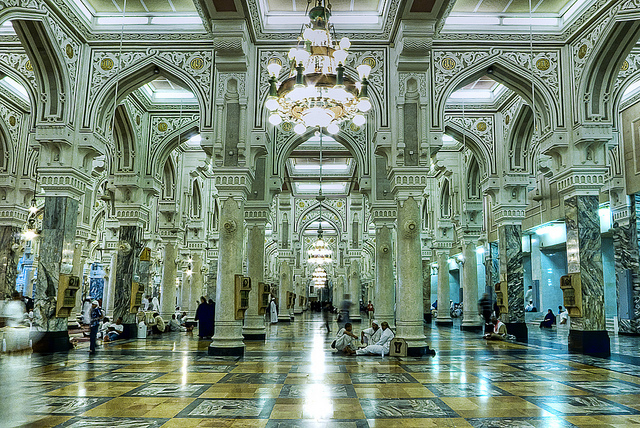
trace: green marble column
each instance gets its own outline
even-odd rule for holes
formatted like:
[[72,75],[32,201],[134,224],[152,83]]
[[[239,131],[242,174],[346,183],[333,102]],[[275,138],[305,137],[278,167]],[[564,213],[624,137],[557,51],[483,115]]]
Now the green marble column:
[[56,307],[59,279],[60,273],[71,274],[73,263],[74,245],[78,213],[78,201],[72,198],[64,196],[47,196],[45,200],[43,221],[35,296],[33,344],[33,350],[40,353],[65,352],[69,350],[69,339],[66,317],[56,317]]
[[124,333],[124,337],[136,337],[137,330],[136,323],[136,314],[131,312],[132,284],[134,276],[139,277],[138,273],[139,259],[141,248],[141,240],[143,232],[142,228],[138,226],[120,226],[119,235],[118,252],[116,266],[115,295],[113,315],[114,321],[119,317],[123,317]]
[[599,200],[597,195],[575,195],[564,199],[565,216],[567,235],[566,245],[568,270],[568,274],[578,274],[581,290],[582,305],[581,316],[571,316],[571,323],[568,346],[569,352],[581,353],[602,356],[610,356],[610,342],[606,327],[604,304],[604,284],[599,213]]
[[500,276],[501,282],[506,282],[507,288],[506,296],[504,296],[508,304],[508,312],[500,314],[500,318],[506,325],[509,334],[515,335],[518,341],[528,341],[528,330],[525,322],[524,301],[524,272],[522,248],[522,228],[520,224],[507,224],[498,227]]
[[16,260],[19,256],[17,252],[20,240],[20,228],[13,226],[0,226],[0,299],[4,300],[10,298],[12,294],[16,289],[17,265]]

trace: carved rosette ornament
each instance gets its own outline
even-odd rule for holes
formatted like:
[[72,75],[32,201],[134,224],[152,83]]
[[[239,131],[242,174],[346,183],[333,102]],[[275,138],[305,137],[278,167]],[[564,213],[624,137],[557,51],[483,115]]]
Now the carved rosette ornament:
[[418,222],[414,219],[410,219],[406,221],[405,221],[402,227],[403,234],[406,238],[410,238],[415,236],[419,231],[419,229]]
[[223,231],[228,234],[230,234],[234,233],[237,229],[237,223],[233,220],[227,220],[223,225]]

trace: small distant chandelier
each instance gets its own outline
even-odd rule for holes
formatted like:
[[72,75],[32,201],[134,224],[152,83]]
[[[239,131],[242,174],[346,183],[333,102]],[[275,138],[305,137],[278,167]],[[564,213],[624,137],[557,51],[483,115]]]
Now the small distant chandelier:
[[322,268],[321,267],[317,267],[313,274],[313,280],[316,287],[323,287],[325,284],[327,279],[327,275],[326,271]]
[[351,120],[357,127],[366,124],[365,114],[371,107],[368,95],[368,77],[372,66],[363,63],[357,67],[360,81],[356,81],[345,75],[345,63],[351,43],[347,37],[337,40],[333,26],[329,22],[331,7],[329,0],[316,0],[316,6],[309,11],[310,24],[303,25],[296,47],[290,49],[288,56],[291,62],[290,76],[278,85],[278,77],[282,67],[281,61],[276,58],[271,59],[267,67],[270,76],[269,83],[269,94],[264,107],[271,111],[269,122],[276,126],[284,121],[292,123],[296,133],[303,134],[308,127],[325,128],[328,133],[335,134],[339,131],[339,124],[346,120]]

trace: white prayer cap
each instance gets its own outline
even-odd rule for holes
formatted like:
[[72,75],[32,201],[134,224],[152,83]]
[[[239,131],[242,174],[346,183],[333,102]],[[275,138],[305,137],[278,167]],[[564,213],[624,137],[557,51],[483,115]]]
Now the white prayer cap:
[[379,326],[380,325],[377,320],[373,320],[372,323],[373,324],[375,324]]
[[99,306],[99,304],[98,300],[94,300],[96,299],[92,300],[91,304],[94,305]]

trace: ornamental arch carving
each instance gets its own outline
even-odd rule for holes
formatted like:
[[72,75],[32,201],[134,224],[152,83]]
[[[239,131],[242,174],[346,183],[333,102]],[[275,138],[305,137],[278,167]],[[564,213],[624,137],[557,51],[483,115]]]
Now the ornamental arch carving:
[[[319,219],[319,211],[320,203],[313,204],[315,205],[310,206],[297,216],[294,232],[298,233],[302,233],[310,223]],[[322,205],[322,210],[333,215],[324,215],[323,220],[329,221],[334,227],[338,231],[339,235],[346,229],[346,220],[340,212],[328,204],[324,203]],[[317,211],[317,215],[315,215]]]
[[[161,76],[177,83],[193,93],[198,102],[200,114],[200,120],[203,127],[210,125],[210,121],[204,118],[210,118],[210,104],[212,100],[207,95],[201,84],[192,76],[181,68],[155,54],[135,61],[119,72],[117,70],[100,82],[100,89],[96,91],[94,95],[87,99],[87,107],[83,127],[93,129],[103,134],[114,107],[114,100],[118,105],[131,93],[145,84]],[[97,63],[94,62],[98,59],[95,55],[91,73],[95,74],[101,63],[107,56]],[[91,85],[96,84],[93,75],[90,79]],[[116,87],[118,91],[118,97],[116,101]],[[117,67],[117,61],[113,67]],[[91,89],[87,96],[91,95]]]
[[[452,69],[450,78],[440,80],[444,86],[437,91],[434,107],[432,111],[432,128],[441,129],[443,125],[446,105],[447,100],[452,93],[479,78],[485,75],[490,75],[492,79],[504,85],[518,94],[530,105],[534,95],[536,115],[540,122],[540,127],[543,134],[553,131],[558,125],[563,123],[558,99],[551,92],[550,85],[535,73],[533,81],[534,90],[532,95],[531,70],[522,65],[500,56],[500,53],[496,53],[470,62],[472,65]],[[433,67],[435,74],[444,73],[439,67]],[[438,82],[437,75],[434,82]]]
[[147,174],[157,177],[162,173],[161,168],[174,150],[193,136],[199,132],[199,124],[197,119],[190,118],[186,123],[170,132],[166,135],[157,143],[151,145],[150,150],[149,158],[147,166]]
[[480,142],[479,138],[471,132],[469,127],[451,120],[447,120],[445,123],[445,134],[449,135],[459,142],[464,141],[467,147],[474,155],[478,163],[480,169],[481,177],[487,177],[488,175],[496,173],[494,152],[486,145]]

